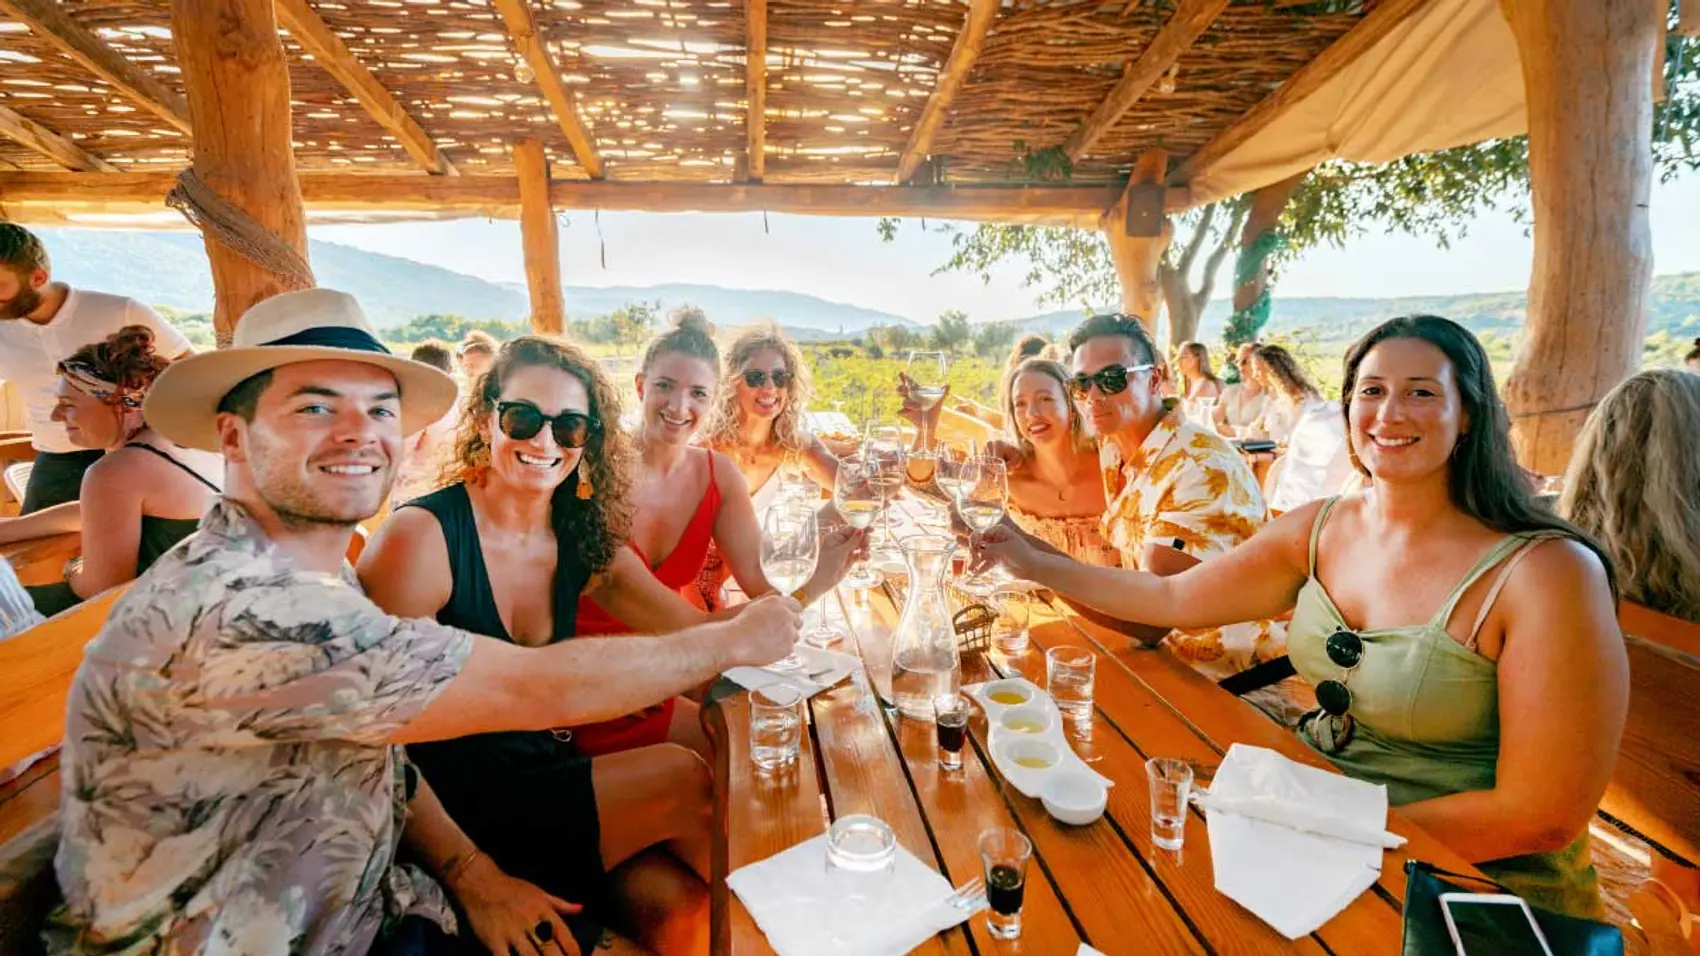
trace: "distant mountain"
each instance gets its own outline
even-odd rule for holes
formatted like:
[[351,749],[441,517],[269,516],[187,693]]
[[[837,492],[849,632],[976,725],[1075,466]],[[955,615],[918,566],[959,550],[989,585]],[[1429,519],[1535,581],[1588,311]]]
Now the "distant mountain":
[[[72,284],[127,295],[148,303],[190,311],[209,311],[213,304],[213,288],[202,242],[195,233],[40,229],[54,263],[54,276]],[[311,241],[310,252],[316,279],[323,285],[356,294],[377,325],[394,327],[419,314],[458,314],[474,319],[519,320],[527,314],[527,294],[522,284],[491,282],[443,268],[332,243]],[[565,297],[571,317],[602,315],[634,301],[660,301],[664,310],[687,303],[699,306],[722,328],[741,325],[760,319],[773,319],[807,339],[856,334],[876,325],[917,325],[908,318],[792,292],[726,289],[718,286],[672,284],[647,287],[565,287]]]

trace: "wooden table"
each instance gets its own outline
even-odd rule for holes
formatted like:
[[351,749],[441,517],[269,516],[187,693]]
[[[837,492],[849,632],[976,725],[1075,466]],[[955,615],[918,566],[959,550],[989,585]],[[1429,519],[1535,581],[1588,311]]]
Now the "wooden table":
[[871,812],[892,825],[901,844],[957,886],[980,874],[976,836],[989,826],[1019,827],[1035,845],[1024,911],[1025,932],[1018,944],[992,940],[980,915],[918,948],[917,953],[1076,953],[1082,939],[1110,956],[1138,953],[1396,953],[1400,948],[1404,861],[1409,854],[1461,872],[1474,872],[1467,863],[1394,813],[1389,827],[1411,839],[1406,850],[1387,854],[1379,883],[1309,938],[1290,942],[1214,889],[1205,820],[1196,812],[1188,819],[1185,851],[1173,854],[1152,847],[1143,760],[1154,755],[1186,757],[1206,780],[1234,741],[1269,747],[1310,765],[1329,766],[1287,731],[1172,658],[1060,611],[1049,601],[1035,605],[1031,648],[1018,659],[965,654],[963,683],[993,678],[992,663],[1043,682],[1043,649],[1061,643],[1084,645],[1097,653],[1096,712],[1089,742],[1075,742],[1076,751],[1114,781],[1106,817],[1084,828],[1053,822],[1039,803],[1008,786],[990,765],[984,716],[976,711],[962,771],[947,774],[937,768],[933,726],[895,717],[869,690],[889,695],[891,634],[899,606],[897,591],[881,586],[861,598],[840,593],[828,608],[854,635],[844,648],[864,659],[868,678],[840,685],[810,700],[811,726],[795,769],[775,779],[758,775],[748,760],[746,694],[737,694],[708,709],[711,728],[720,743],[716,815],[720,835],[714,862],[713,925],[715,954],[770,954],[761,931],[723,881],[727,873],[821,833],[834,817]]
[[23,540],[0,546],[0,557],[7,561],[24,585],[44,585],[63,580],[65,563],[80,553],[81,533],[73,532]]

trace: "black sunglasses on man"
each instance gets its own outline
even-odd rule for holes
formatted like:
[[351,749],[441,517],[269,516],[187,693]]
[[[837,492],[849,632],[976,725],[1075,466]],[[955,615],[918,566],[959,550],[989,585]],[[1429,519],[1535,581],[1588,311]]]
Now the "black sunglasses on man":
[[1153,370],[1156,366],[1151,363],[1129,366],[1108,366],[1090,374],[1082,373],[1074,375],[1068,383],[1070,393],[1076,398],[1084,398],[1094,384],[1104,396],[1113,396],[1119,394],[1127,389],[1131,375],[1139,372]]

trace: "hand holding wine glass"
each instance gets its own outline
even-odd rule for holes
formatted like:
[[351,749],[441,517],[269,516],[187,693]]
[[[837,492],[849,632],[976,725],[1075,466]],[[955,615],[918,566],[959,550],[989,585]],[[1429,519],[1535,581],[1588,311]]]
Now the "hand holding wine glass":
[[[1004,518],[1007,502],[1007,474],[1003,461],[994,457],[982,455],[967,463],[956,502],[958,514],[974,533],[975,538],[995,528]],[[960,587],[971,594],[989,586],[994,588],[996,583],[991,576],[991,569],[986,569],[964,581]]]
[[[816,516],[812,508],[798,504],[773,506],[764,516],[762,531],[761,567],[769,585],[778,593],[793,596],[814,575],[820,552],[820,539]],[[802,665],[801,659],[794,652],[772,666],[783,668],[796,668]]]
[[[877,480],[877,468],[869,459],[862,457],[851,457],[840,460],[834,486],[834,504],[845,523],[861,532],[871,526],[880,509],[883,495]],[[844,583],[856,589],[865,589],[878,582],[879,578],[863,556],[852,566],[844,578]]]

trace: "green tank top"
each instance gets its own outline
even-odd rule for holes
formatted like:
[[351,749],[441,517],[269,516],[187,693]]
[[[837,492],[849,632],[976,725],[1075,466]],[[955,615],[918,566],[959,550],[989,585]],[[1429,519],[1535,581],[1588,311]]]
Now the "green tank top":
[[[1433,618],[1425,624],[1355,631],[1365,646],[1359,666],[1348,674],[1328,658],[1324,643],[1336,629],[1350,629],[1315,574],[1320,531],[1338,499],[1329,499],[1318,513],[1309,541],[1309,576],[1299,593],[1288,629],[1288,654],[1298,673],[1313,686],[1327,679],[1344,680],[1353,697],[1351,713],[1356,723],[1350,742],[1337,753],[1327,753],[1307,733],[1304,740],[1349,776],[1386,785],[1393,806],[1468,791],[1494,788],[1499,747],[1497,664],[1454,640],[1445,629],[1459,601],[1473,583],[1517,551],[1553,534],[1509,535],[1486,552],[1451,591]],[[1479,869],[1540,908],[1599,919],[1604,913],[1585,830],[1571,845],[1559,851],[1481,863]]]

